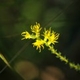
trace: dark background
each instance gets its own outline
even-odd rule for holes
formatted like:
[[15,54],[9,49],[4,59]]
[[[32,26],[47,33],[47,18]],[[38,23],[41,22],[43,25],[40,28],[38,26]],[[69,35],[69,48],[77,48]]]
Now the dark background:
[[[16,61],[14,57],[19,58],[20,55],[27,56],[28,59],[30,59],[39,64],[41,62],[39,61],[45,60],[46,62],[46,58],[42,56],[45,56],[45,54],[48,59],[51,59],[50,55],[49,57],[47,51],[45,53],[43,52],[39,55],[38,51],[36,52],[35,48],[32,48],[32,47],[28,40],[21,41],[22,35],[21,37],[21,32],[25,31],[26,30],[30,31],[30,25],[32,25],[36,23],[34,22],[39,22],[40,23],[42,27],[46,27],[48,28],[50,27],[55,31],[59,33],[60,33],[59,43],[58,44],[57,43],[55,47],[58,51],[62,52],[63,55],[66,55],[69,60],[76,63],[80,63],[80,1],[78,0],[0,0],[0,53],[1,53],[5,56],[8,61],[11,61],[12,58],[11,66],[12,65],[14,64],[12,63]],[[5,67],[5,63],[0,59],[0,80],[22,80],[22,78],[14,71],[8,68],[8,67],[3,70],[1,70]],[[67,73],[71,78],[71,80],[75,80],[80,79],[80,71],[76,71],[72,69],[67,68]],[[35,54],[36,53],[38,54]],[[57,64],[57,61],[56,62]]]

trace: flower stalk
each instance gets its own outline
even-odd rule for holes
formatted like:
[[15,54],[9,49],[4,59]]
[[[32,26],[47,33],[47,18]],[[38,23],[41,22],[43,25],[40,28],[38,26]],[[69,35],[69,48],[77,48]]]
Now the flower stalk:
[[[44,45],[46,45],[51,52],[51,53],[56,55],[56,58],[58,58],[62,61],[66,63],[64,64],[67,64],[71,67],[69,68],[74,68],[76,70],[80,70],[80,65],[79,64],[75,64],[69,61],[66,57],[67,56],[62,56],[61,52],[57,52],[57,51],[54,47],[55,43],[58,43],[58,41],[57,41],[59,37],[60,34],[55,32],[51,30],[51,28],[48,29],[48,31],[45,27],[43,34],[40,33],[40,32],[42,28],[41,26],[40,28],[40,24],[36,22],[36,25],[31,26],[31,31],[32,33],[31,34],[27,31],[21,33],[22,37],[23,36],[22,40],[27,39],[35,39],[35,43],[34,41],[32,44],[34,48],[35,46],[37,51],[39,48],[39,52],[41,52],[41,49],[44,49]],[[41,38],[42,36],[43,38],[44,39]]]

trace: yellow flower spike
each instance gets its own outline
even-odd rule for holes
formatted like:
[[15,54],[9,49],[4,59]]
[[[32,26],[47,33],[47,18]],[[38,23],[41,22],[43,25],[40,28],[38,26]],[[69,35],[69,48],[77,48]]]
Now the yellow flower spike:
[[51,34],[51,35],[48,39],[48,43],[50,46],[51,42],[53,44],[58,43],[57,39],[59,38],[59,34],[53,31]]
[[29,32],[25,31],[26,32],[22,32],[21,35],[25,38],[22,38],[22,40],[26,39],[30,39],[31,38],[31,34],[30,36]]
[[36,22],[36,25],[32,26],[31,27],[31,31],[36,34],[39,34],[42,28],[40,28],[40,24]]
[[44,39],[41,39],[40,34],[40,32],[42,28],[40,28],[40,24],[36,22],[36,25],[31,26],[31,28],[32,34],[28,34],[30,33],[26,31],[21,33],[21,35],[25,38],[22,38],[22,40],[25,39],[33,39],[37,40],[33,43],[32,44],[34,48],[35,46],[37,50],[38,48],[40,53],[41,52],[41,48],[45,49],[44,48],[44,44],[48,47],[51,52],[51,53],[56,55],[56,58],[58,58],[62,61],[63,61],[70,66],[70,67],[75,69],[76,70],[80,70],[80,64],[77,64],[77,65],[69,61],[66,57],[61,54],[61,52],[56,52],[58,51],[54,48],[54,44],[59,42],[57,41],[59,37],[59,33],[57,33],[53,31],[52,32],[50,27],[49,30],[45,30],[47,29],[45,27],[44,31],[42,35]]
[[42,40],[38,40],[37,38],[36,42],[32,43],[34,47],[35,45],[37,48],[35,49],[39,49],[39,52],[41,52],[41,46],[44,50],[44,41]]
[[51,28],[48,30],[47,31],[45,27],[44,29],[44,31],[42,35],[43,37],[44,35],[44,41],[48,41],[46,40],[50,37],[51,33]]
[[50,45],[51,43],[54,44],[58,42],[57,39],[59,38],[59,34],[53,31],[52,33],[51,31],[51,27],[49,30],[43,29],[46,31],[44,31],[42,36],[44,36],[44,41],[47,41],[47,45]]

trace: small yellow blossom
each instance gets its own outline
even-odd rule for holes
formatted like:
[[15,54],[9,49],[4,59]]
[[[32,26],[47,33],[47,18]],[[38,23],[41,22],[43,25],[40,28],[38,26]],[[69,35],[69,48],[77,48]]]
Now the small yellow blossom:
[[30,39],[31,38],[31,34],[30,36],[29,32],[25,31],[26,32],[22,32],[21,35],[25,38],[22,38],[22,40],[25,39]]
[[40,24],[36,22],[36,25],[32,26],[31,25],[31,30],[32,32],[37,34],[38,32],[39,34],[42,28],[40,28]]
[[59,34],[53,31],[51,34],[51,36],[47,39],[49,40],[48,43],[51,44],[51,43],[54,44],[58,42],[57,39],[59,38]]
[[47,38],[48,40],[51,34],[51,28],[48,30],[47,31],[45,27],[42,37],[43,35],[44,37],[44,41],[47,41]]
[[46,30],[44,31],[42,36],[44,36],[44,41],[48,41],[47,44],[48,45],[52,44],[50,43],[54,44],[58,42],[57,39],[59,38],[59,34],[53,31],[54,32],[51,32],[51,28],[48,30],[44,29]]
[[41,52],[41,46],[44,50],[44,46],[42,45],[44,45],[44,41],[42,40],[38,40],[37,38],[36,42],[32,43],[34,47],[35,45],[37,48],[35,49],[39,49],[39,52]]

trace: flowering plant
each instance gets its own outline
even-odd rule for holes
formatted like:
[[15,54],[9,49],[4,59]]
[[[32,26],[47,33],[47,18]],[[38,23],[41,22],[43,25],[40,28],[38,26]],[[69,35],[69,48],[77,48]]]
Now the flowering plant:
[[[48,47],[48,50],[50,50],[52,54],[55,54],[57,59],[58,57],[60,60],[65,62],[65,64],[67,64],[71,67],[69,68],[74,68],[76,70],[80,70],[80,64],[76,64],[72,62],[69,61],[66,57],[67,56],[62,56],[61,52],[58,52],[54,47],[55,43],[58,43],[58,41],[57,41],[59,37],[60,34],[53,31],[53,29],[52,31],[50,27],[47,31],[47,29],[45,27],[43,32],[42,35],[40,31],[42,30],[42,27],[40,27],[40,24],[36,22],[36,24],[32,26],[31,24],[31,31],[32,33],[31,34],[27,31],[22,32],[21,35],[23,36],[22,40],[27,39],[33,39],[36,41],[32,43],[33,47],[36,47],[37,51],[39,48],[39,52],[41,52],[41,49],[44,49],[44,45]],[[0,53],[0,58],[5,62],[8,67],[12,69],[11,65],[9,63],[4,56]],[[6,67],[2,68],[5,69],[5,68]]]
[[42,27],[40,27],[40,24],[36,22],[36,24],[32,26],[31,24],[31,31],[32,33],[31,34],[27,31],[22,32],[21,35],[23,36],[22,40],[27,39],[35,39],[35,42],[32,43],[33,47],[37,47],[35,48],[40,50],[38,51],[41,52],[41,48],[44,49],[44,45],[48,47],[48,51],[49,49],[53,55],[54,53],[56,56],[56,58],[58,58],[62,61],[63,61],[70,66],[70,67],[75,69],[76,70],[80,70],[80,65],[79,64],[75,64],[69,61],[66,57],[67,56],[62,56],[61,52],[58,52],[54,47],[55,43],[58,43],[58,41],[57,41],[59,37],[60,34],[55,32],[51,30],[51,28],[48,29],[48,31],[45,27],[43,32],[41,35],[40,31],[42,30]]

